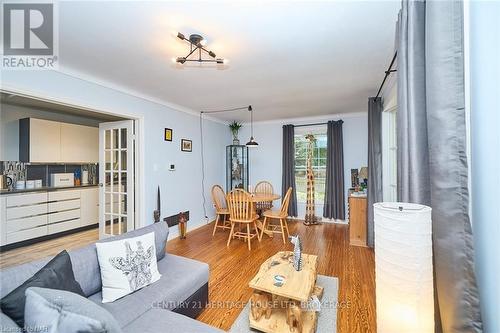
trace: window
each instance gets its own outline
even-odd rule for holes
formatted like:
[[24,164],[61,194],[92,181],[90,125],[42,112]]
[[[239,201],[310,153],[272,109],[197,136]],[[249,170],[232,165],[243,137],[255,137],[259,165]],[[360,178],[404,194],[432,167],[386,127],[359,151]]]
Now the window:
[[327,151],[327,133],[326,126],[316,126],[314,127],[300,127],[296,128],[294,141],[295,145],[295,174],[297,201],[305,203],[307,198],[307,175],[306,171],[307,165],[308,141],[305,137],[308,134],[312,134],[317,138],[313,150],[313,159],[312,163],[315,180],[315,202],[323,205],[325,192],[326,169]]
[[383,164],[382,168],[383,176],[383,200],[387,202],[393,202],[397,201],[397,152],[396,117],[397,107],[393,107],[386,110],[382,113],[382,150]]

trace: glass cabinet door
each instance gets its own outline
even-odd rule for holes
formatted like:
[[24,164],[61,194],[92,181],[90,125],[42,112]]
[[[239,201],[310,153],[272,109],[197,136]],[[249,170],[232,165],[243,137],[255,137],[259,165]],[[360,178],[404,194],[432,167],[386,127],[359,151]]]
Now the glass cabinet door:
[[227,180],[226,185],[226,191],[228,192],[234,189],[239,188],[243,189],[248,190],[248,147],[241,145],[231,145],[226,147],[226,176]]

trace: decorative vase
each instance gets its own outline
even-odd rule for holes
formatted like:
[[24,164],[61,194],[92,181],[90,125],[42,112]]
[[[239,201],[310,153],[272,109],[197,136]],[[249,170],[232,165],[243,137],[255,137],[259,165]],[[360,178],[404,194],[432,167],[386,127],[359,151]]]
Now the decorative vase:
[[185,215],[182,211],[180,214],[179,212],[179,233],[180,239],[185,239],[186,237],[186,229],[187,220]]
[[238,132],[233,132],[233,145],[240,145],[240,142],[238,138]]

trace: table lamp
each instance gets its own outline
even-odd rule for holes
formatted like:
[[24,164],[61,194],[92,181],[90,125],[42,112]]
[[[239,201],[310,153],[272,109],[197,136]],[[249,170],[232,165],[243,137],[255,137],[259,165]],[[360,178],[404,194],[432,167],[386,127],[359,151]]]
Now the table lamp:
[[366,167],[362,167],[360,168],[359,177],[361,179],[363,179],[363,182],[365,186],[367,185],[368,173],[368,168]]

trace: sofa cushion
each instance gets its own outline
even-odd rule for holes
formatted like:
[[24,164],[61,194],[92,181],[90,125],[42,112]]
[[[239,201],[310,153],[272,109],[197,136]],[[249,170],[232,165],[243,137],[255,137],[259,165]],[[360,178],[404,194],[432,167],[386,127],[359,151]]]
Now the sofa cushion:
[[155,240],[156,256],[158,261],[164,258],[166,249],[166,245],[168,238],[169,230],[166,222],[158,222],[139,229],[134,230],[121,235],[116,236],[100,240],[96,243],[102,243],[124,239],[134,237],[141,236],[148,233],[154,232],[155,236]]
[[24,314],[26,297],[25,292],[30,287],[41,287],[54,289],[65,290],[76,293],[83,296],[84,294],[79,284],[75,279],[69,254],[66,251],[62,251],[31,277],[0,300],[1,311],[14,320],[20,327],[24,327]]
[[170,332],[175,333],[187,332],[192,333],[219,333],[223,331],[190,318],[167,310],[157,309],[151,309],[138,318],[128,324],[128,325],[122,328],[125,333],[135,333],[139,332],[144,333],[155,333],[159,332],[166,333]]
[[0,333],[15,332],[21,332],[21,329],[12,319],[2,312],[0,312]]
[[[95,244],[90,245],[73,251],[68,251],[71,258],[75,278],[79,283],[84,293],[87,297],[100,291],[102,287],[100,272]],[[48,263],[51,257],[40,260],[4,269],[1,270],[0,279],[0,299],[19,286],[25,281],[32,276],[46,264]],[[159,222],[130,232],[122,235],[102,240],[98,242],[106,242],[129,237],[133,237],[151,232],[155,232],[155,241],[156,255],[158,260],[162,259],[165,255],[165,248],[168,236],[168,225],[164,222]]]
[[105,332],[110,333],[122,333],[121,328],[111,314],[94,303],[79,295],[71,292],[44,288],[31,287],[26,290],[25,327],[28,332],[36,332],[37,328],[43,327],[48,332],[53,332],[76,333],[81,332],[92,333],[90,332],[99,333]]
[[102,296],[100,292],[89,297],[89,299],[102,306],[111,313],[122,327],[134,320],[153,307],[172,309],[180,306],[183,301],[208,282],[209,272],[209,268],[207,264],[186,258],[169,254],[166,254],[164,258],[158,262],[158,269],[163,278],[148,286],[147,286],[136,292],[119,299],[112,303],[102,303]]

